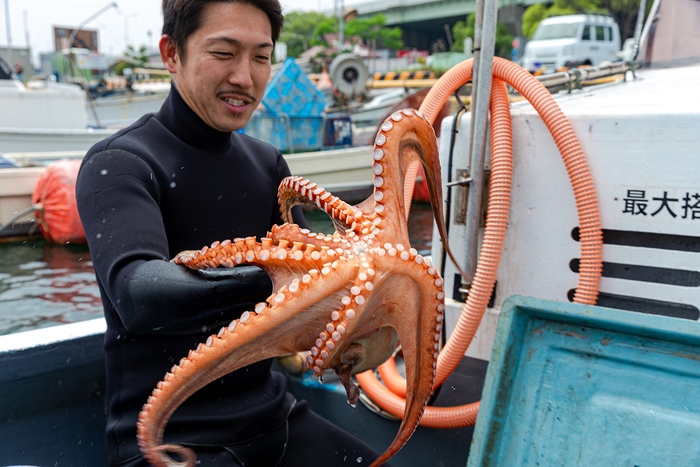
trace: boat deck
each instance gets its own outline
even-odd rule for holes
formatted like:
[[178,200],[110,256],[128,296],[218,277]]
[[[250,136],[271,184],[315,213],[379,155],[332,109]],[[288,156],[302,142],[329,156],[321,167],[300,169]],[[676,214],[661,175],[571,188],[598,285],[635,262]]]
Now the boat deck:
[[[105,465],[104,435],[106,414],[105,379],[102,344],[105,325],[103,318],[0,337],[0,428],[3,449],[0,458],[1,465],[50,465],[58,467],[93,467]],[[362,439],[377,451],[382,452],[388,447],[396,434],[400,423],[375,414],[361,403],[354,409],[347,404],[347,397],[341,384],[329,378],[322,386],[309,375],[299,376],[288,375],[290,390],[297,398],[307,400],[311,408],[327,419]],[[464,467],[474,427],[444,430],[419,427],[408,443],[390,462],[396,467]],[[466,358],[437,392],[434,406],[452,406],[472,402],[479,399],[486,373],[487,362]],[[275,370],[283,371],[279,365],[275,364]]]

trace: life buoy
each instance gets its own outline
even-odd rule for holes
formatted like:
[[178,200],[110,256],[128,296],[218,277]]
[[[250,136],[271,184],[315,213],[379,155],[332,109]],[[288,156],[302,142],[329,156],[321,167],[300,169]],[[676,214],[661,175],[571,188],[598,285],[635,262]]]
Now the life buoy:
[[80,160],[61,160],[48,165],[40,176],[35,186],[31,199],[35,209],[35,215],[42,233],[46,240],[57,244],[76,243],[86,243],[86,236],[78,213],[75,192],[76,181],[81,162]]

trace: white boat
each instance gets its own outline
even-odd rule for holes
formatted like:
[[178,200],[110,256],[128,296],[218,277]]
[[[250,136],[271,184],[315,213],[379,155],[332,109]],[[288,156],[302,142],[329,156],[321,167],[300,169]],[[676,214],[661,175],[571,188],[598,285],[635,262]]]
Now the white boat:
[[136,85],[133,91],[92,99],[86,103],[88,119],[87,123],[90,127],[113,128],[122,128],[129,125],[147,113],[155,113],[160,109],[169,92],[169,83],[165,83],[160,90],[152,92],[144,91],[139,91]]
[[383,91],[361,106],[353,107],[348,110],[350,114],[353,124],[358,127],[371,127],[374,129],[380,121],[387,116],[391,109],[404,100],[410,94],[409,90],[402,88],[398,88]]
[[[700,84],[699,2],[684,0],[656,0],[648,27],[640,58],[660,61],[664,68],[641,68],[619,80],[553,96],[581,144],[586,159],[599,211],[603,237],[602,266],[597,305],[569,303],[579,282],[582,253],[579,217],[567,170],[541,116],[529,103],[512,104],[514,163],[509,213],[499,221],[507,223],[496,286],[476,336],[457,370],[438,393],[439,402],[470,403],[483,398],[476,427],[440,431],[419,427],[407,445],[390,461],[396,466],[535,466],[648,465],[697,466],[700,456],[697,429],[700,424],[700,260],[700,170],[698,163],[700,108],[695,94]],[[4,401],[0,434],[10,448],[5,455],[10,463],[53,463],[59,451],[66,463],[100,463],[104,389],[101,350],[102,319],[0,338],[0,394]],[[290,376],[291,390],[327,418],[358,435],[380,452],[387,447],[399,425],[369,413],[364,407],[349,409],[343,387],[314,388],[298,377]],[[452,151],[451,117],[444,119],[440,143],[444,179],[459,182],[472,177],[478,166],[469,162],[470,117],[462,116]],[[462,221],[467,180],[450,187],[450,245],[459,258],[466,258],[472,244],[481,246],[484,234],[482,202],[476,202],[476,233],[470,235]],[[444,268],[447,334],[453,331],[465,302],[462,282],[437,245],[433,248],[434,263]],[[494,160],[486,161],[487,175],[493,179],[499,173]],[[577,78],[579,71],[546,79]]]
[[[36,220],[32,210],[32,194],[41,174],[50,163],[64,159],[81,160],[87,151],[52,151],[50,152],[27,152],[7,153],[3,155],[16,163],[19,167],[0,169],[0,238],[6,241],[20,239],[36,227]],[[284,155],[292,173],[313,180],[330,191],[339,195],[350,202],[358,202],[368,196],[372,189],[372,146],[361,146],[339,149]]]
[[4,110],[0,115],[0,153],[30,151],[64,151],[87,150],[94,144],[114,132],[116,130],[96,129],[88,128],[88,122],[85,92],[75,85],[45,81],[30,81],[25,85],[12,75],[9,67],[3,60],[0,64],[0,81],[0,107]]

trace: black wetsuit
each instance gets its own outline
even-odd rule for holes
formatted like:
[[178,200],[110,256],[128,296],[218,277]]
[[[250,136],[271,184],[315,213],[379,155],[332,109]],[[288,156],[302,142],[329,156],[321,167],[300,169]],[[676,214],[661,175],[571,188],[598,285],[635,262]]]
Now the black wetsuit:
[[[86,155],[78,178],[77,193],[79,211],[86,233],[108,324],[105,343],[109,413],[106,434],[108,462],[113,465],[145,465],[135,438],[137,414],[153,389],[169,369],[212,333],[268,297],[272,287],[267,275],[254,266],[213,272],[191,271],[167,261],[180,251],[199,248],[216,240],[265,235],[272,225],[281,221],[277,201],[277,186],[290,173],[284,159],[274,147],[239,133],[222,133],[208,126],[187,105],[174,87],[158,113],[146,115],[128,128],[95,145]],[[377,455],[360,442],[322,419],[288,393],[285,376],[270,371],[271,361],[267,360],[244,368],[208,385],[184,403],[167,423],[165,441],[197,447],[202,465],[291,466],[316,465],[365,465]]]

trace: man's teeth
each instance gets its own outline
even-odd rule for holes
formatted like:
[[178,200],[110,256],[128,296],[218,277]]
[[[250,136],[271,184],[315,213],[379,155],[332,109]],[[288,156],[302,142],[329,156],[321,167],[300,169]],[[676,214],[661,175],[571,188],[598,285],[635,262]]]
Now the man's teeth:
[[241,100],[229,98],[225,98],[224,100],[228,103],[234,106],[241,106],[245,105],[245,102]]

